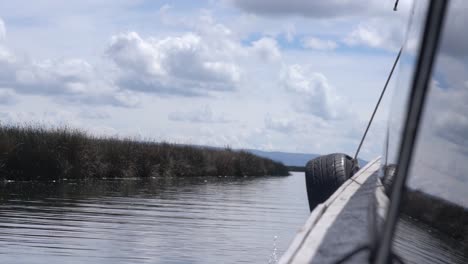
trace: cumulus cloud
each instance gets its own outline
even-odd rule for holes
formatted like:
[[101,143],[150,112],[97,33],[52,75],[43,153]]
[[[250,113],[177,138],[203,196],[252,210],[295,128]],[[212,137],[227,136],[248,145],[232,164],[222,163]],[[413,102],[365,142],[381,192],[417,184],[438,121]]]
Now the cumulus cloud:
[[312,49],[329,51],[335,49],[339,46],[338,45],[335,41],[329,40],[323,40],[318,38],[312,37],[307,37],[302,40],[302,44],[304,48],[308,48]]
[[[378,11],[371,15],[364,16],[358,24],[353,26],[352,31],[347,34],[343,39],[344,43],[350,46],[361,46],[392,51],[399,50],[406,38],[406,49],[412,52],[417,48],[417,44],[424,24],[427,3],[423,2],[416,2],[414,5],[413,1],[400,1],[397,12],[389,11],[393,8],[386,6],[385,11],[380,16]],[[411,22],[411,30],[407,32],[408,26],[408,22]],[[382,8],[385,4],[380,1]]]
[[212,110],[209,106],[207,106],[201,110],[182,112],[173,112],[168,115],[169,120],[174,121],[182,122],[201,123],[228,123],[232,121],[228,119],[222,114],[214,114]]
[[107,51],[107,53],[112,60],[118,65],[125,69],[136,73],[141,72],[144,74],[153,75],[161,75],[165,74],[161,66],[162,53],[149,42],[145,41],[135,32],[129,32],[127,33],[119,34],[111,37],[111,41]]
[[[232,37],[230,30],[223,25],[217,24],[208,16],[202,16],[198,25],[193,28],[194,32],[161,38],[142,38],[137,32],[128,32],[113,36],[106,50],[106,60],[97,67],[82,59],[39,60],[18,58],[6,48],[0,45],[0,87],[10,88],[21,94],[32,94],[52,97],[57,100],[87,104],[104,104],[122,107],[134,107],[140,103],[139,97],[142,93],[165,94],[184,96],[206,95],[215,92],[235,91],[242,77],[242,72],[236,60],[242,52],[246,57],[251,47],[243,47],[238,40]],[[273,39],[261,39],[252,48],[262,59],[269,60],[278,57],[279,52]]]
[[298,101],[295,105],[298,110],[304,112],[326,119],[334,119],[339,117],[340,108],[339,99],[334,90],[330,85],[326,77],[321,73],[313,71],[307,67],[302,65],[295,64],[283,68],[280,76],[280,80],[282,84],[286,89],[295,93],[298,95]]
[[108,56],[122,72],[119,83],[124,89],[166,94],[187,95],[202,95],[214,91],[230,91],[234,90],[241,77],[241,72],[238,65],[229,57],[229,49],[196,33],[188,33],[181,36],[158,39],[143,39],[134,31],[113,36],[110,44],[106,52]]
[[30,94],[48,96],[61,101],[73,102],[87,104],[105,104],[124,107],[132,107],[137,105],[139,100],[135,94],[128,91],[123,91],[113,84],[113,81],[108,78],[109,72],[102,74],[101,70],[93,66],[85,60],[81,59],[38,60],[19,58],[9,51],[7,48],[0,45],[0,87],[4,87],[14,91],[18,94]]
[[[344,21],[347,21],[342,25],[345,29],[354,24],[354,17],[359,17],[360,24],[353,27],[351,31],[342,38],[343,43],[352,46],[363,46],[380,49],[392,50],[396,50],[401,47],[406,26],[407,21],[410,16],[412,5],[412,1],[400,1],[399,5],[398,12],[393,11],[394,1],[364,0],[342,0],[320,1],[312,1],[294,0],[290,1],[274,0],[260,0],[256,1],[244,0],[230,0],[231,4],[246,12],[259,15],[272,16],[303,16],[309,18],[322,19],[326,19],[334,25],[333,30]],[[336,48],[336,42],[312,38],[309,40],[305,39],[302,46],[320,50],[332,50]],[[333,18],[338,18],[335,20],[330,20]]]
[[128,32],[119,34],[112,37],[106,52],[107,57],[114,63],[119,72],[116,84],[124,90],[145,92],[163,95],[186,96],[204,96],[222,92],[229,92],[237,90],[245,74],[242,70],[243,63],[247,60],[252,63],[252,57],[261,63],[279,61],[281,57],[281,52],[275,39],[270,37],[262,37],[248,45],[243,45],[239,37],[234,35],[230,29],[224,25],[217,23],[208,13],[203,13],[193,25],[186,25],[191,30],[187,33],[177,34],[163,38],[143,37],[136,32]]
[[248,0],[231,0],[230,2],[235,6],[247,12],[252,13],[271,16],[278,16],[295,15],[320,18],[327,17],[354,16],[354,15],[370,13],[372,11],[378,10],[382,8],[382,1],[350,0],[309,1],[299,0],[291,0],[287,1],[279,0],[258,0],[254,1]]
[[252,49],[253,53],[257,55],[262,61],[269,62],[277,60],[281,57],[281,54],[278,47],[276,40],[271,38],[265,37],[253,42],[252,45]]

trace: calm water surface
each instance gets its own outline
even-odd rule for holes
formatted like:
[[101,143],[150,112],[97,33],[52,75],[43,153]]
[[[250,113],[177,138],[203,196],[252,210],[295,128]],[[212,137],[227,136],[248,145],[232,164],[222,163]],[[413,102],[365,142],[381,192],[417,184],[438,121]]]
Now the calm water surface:
[[[225,178],[151,179],[147,180],[133,179],[47,183],[15,182],[0,184],[0,263],[187,263],[271,263],[283,253],[296,233],[309,215],[303,173],[294,173],[291,177]],[[435,254],[440,263],[464,260],[442,240],[413,227],[412,222],[405,222],[397,246],[403,255],[411,256],[415,263],[423,263]],[[410,243],[416,235],[432,242],[420,246]]]
[[303,173],[296,173],[289,177],[233,178],[218,178],[131,180],[108,180],[83,182],[37,183],[8,183],[1,187],[0,222],[0,263],[215,263],[266,263],[282,253],[308,216],[308,208]]

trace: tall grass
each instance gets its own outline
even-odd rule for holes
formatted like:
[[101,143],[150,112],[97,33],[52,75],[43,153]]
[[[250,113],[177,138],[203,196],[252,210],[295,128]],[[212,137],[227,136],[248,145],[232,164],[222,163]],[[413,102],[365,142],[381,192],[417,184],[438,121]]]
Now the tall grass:
[[219,149],[151,142],[143,142],[129,139],[107,138],[92,136],[87,134],[82,131],[65,127],[48,129],[40,126],[33,126],[1,125],[0,130],[0,178],[8,180],[57,180],[65,178],[72,179],[95,178],[146,177],[187,176],[217,176],[221,175],[238,176],[288,175],[288,170],[283,164],[242,151],[233,151],[229,149]]

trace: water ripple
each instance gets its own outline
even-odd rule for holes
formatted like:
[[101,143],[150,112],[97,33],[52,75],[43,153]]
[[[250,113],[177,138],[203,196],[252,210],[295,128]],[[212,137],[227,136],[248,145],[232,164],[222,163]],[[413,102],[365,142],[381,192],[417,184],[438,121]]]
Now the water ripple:
[[83,262],[104,263],[242,263],[266,263],[272,252],[272,243],[277,235],[275,254],[281,254],[307,217],[306,195],[303,186],[303,175],[280,178],[266,177],[258,179],[210,179],[205,180],[195,179],[163,181],[128,181],[72,182],[39,186],[29,183],[15,183],[4,190],[0,206],[0,258],[6,263],[45,263],[56,262],[79,263]]

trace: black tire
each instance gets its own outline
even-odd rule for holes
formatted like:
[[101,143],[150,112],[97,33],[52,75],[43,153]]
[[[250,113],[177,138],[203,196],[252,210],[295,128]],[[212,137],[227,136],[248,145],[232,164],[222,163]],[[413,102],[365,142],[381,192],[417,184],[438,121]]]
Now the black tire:
[[306,185],[310,210],[312,211],[317,205],[325,201],[348,179],[360,168],[358,166],[351,157],[345,154],[337,153],[321,156],[309,161],[306,165],[305,173],[306,177]]

